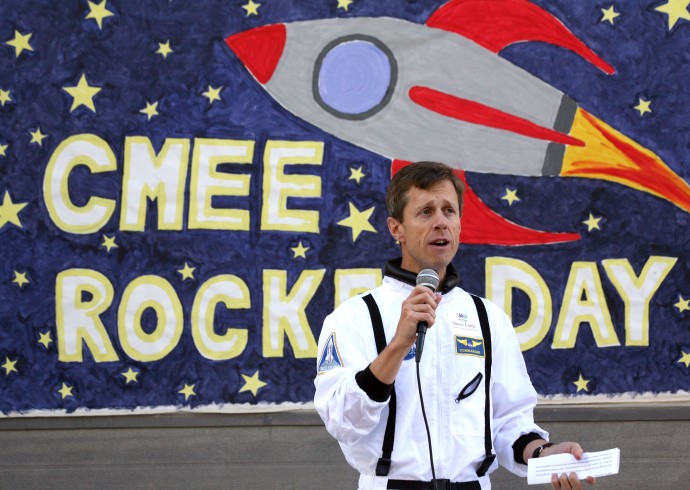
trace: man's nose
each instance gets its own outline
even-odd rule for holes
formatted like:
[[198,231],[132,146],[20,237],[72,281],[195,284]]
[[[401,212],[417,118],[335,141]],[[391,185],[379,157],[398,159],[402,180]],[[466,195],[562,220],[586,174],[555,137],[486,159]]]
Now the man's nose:
[[440,210],[435,213],[435,216],[434,227],[438,229],[443,229],[448,228],[449,224],[449,219],[442,210]]

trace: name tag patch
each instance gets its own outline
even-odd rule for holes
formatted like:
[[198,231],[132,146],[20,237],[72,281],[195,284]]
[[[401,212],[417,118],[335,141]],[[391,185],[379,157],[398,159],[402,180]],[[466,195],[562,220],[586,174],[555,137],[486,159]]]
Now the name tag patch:
[[472,323],[469,323],[469,319],[467,314],[461,312],[456,314],[450,318],[451,322],[451,328],[454,334],[460,338],[467,337],[472,337],[480,335],[480,330],[478,326]]
[[485,356],[485,346],[483,338],[461,337],[456,335],[455,339],[456,343],[456,355],[467,355],[484,358]]

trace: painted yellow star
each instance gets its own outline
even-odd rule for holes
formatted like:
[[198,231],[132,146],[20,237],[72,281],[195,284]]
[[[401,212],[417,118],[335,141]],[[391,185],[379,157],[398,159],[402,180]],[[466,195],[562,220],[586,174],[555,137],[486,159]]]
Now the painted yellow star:
[[361,180],[361,179],[365,177],[365,175],[362,171],[362,166],[361,166],[357,168],[350,168],[351,176],[347,179],[350,180],[355,180],[359,185]]
[[666,4],[656,7],[655,10],[668,15],[669,32],[675,25],[679,19],[690,20],[690,12],[688,12],[688,5],[690,5],[690,0],[668,0]]
[[602,22],[608,21],[612,26],[614,23],[614,19],[618,17],[620,14],[614,10],[614,6],[613,4],[607,9],[601,9],[602,15],[603,13],[602,19],[599,21]]
[[0,106],[4,107],[5,103],[11,101],[10,92],[9,90],[4,90],[0,89]]
[[69,386],[65,383],[63,382],[60,390],[57,391],[62,395],[62,399],[64,399],[69,396],[74,397],[73,392],[72,394],[73,386]]
[[184,264],[184,268],[176,271],[182,276],[183,281],[187,279],[193,280],[194,278],[193,274],[195,270],[195,268],[189,266],[186,261]]
[[680,359],[676,362],[685,364],[686,368],[690,367],[690,352],[686,353],[687,352],[682,351],[682,355]]
[[42,141],[48,136],[44,134],[41,131],[40,127],[38,127],[35,131],[31,132],[30,130],[31,139],[30,143],[35,143],[39,145],[40,146],[42,146]]
[[353,2],[355,0],[338,0],[338,4],[337,8],[342,8],[347,11],[349,7]]
[[109,17],[114,15],[113,13],[106,9],[106,1],[108,0],[103,0],[100,4],[96,4],[90,1],[88,1],[90,11],[85,18],[88,19],[95,19],[100,29],[102,29],[102,23],[104,18]]
[[17,59],[24,50],[30,51],[34,51],[33,47],[29,43],[32,33],[25,34],[21,34],[19,31],[15,30],[15,37],[11,40],[5,43],[15,48],[15,53]]
[[583,378],[581,372],[578,380],[573,382],[573,384],[575,384],[577,388],[577,392],[581,391],[585,391],[587,392],[589,391],[588,387],[588,383],[592,380],[587,380]]
[[196,396],[196,394],[194,390],[195,384],[190,385],[186,383],[185,382],[183,389],[179,390],[178,393],[186,395],[185,396],[185,401],[186,401],[192,396]]
[[113,248],[118,248],[118,246],[115,242],[115,236],[109,238],[106,234],[102,235],[103,239],[101,246],[106,248],[108,254]]
[[151,103],[147,102],[147,104],[145,108],[139,111],[142,113],[147,115],[147,120],[149,120],[153,117],[159,114],[157,111],[158,102]]
[[601,229],[599,224],[602,218],[603,217],[595,217],[590,213],[588,219],[582,222],[584,224],[588,227],[588,231],[591,231],[595,229],[599,230]]
[[519,201],[520,201],[520,199],[517,195],[517,190],[510,189],[506,188],[506,192],[504,196],[501,197],[502,200],[506,200],[508,202],[509,206],[512,206],[514,202]]
[[254,396],[256,396],[259,389],[267,384],[259,379],[259,371],[257,370],[251,377],[244,374],[242,374],[245,383],[239,391],[240,393],[246,391],[251,391]]
[[207,91],[203,93],[203,96],[207,98],[209,100],[209,104],[211,104],[215,101],[217,100],[221,100],[220,92],[223,88],[224,87],[215,88],[210,85],[209,84]]
[[7,376],[12,372],[18,372],[15,366],[17,362],[17,360],[12,361],[8,358],[10,357],[5,357],[5,363],[0,366],[1,367],[6,370],[5,371],[5,375]]
[[652,101],[648,101],[641,98],[639,98],[638,101],[638,105],[633,108],[638,111],[640,115],[641,116],[642,116],[646,113],[651,113],[652,111],[650,107]]
[[258,15],[258,8],[262,5],[257,3],[253,2],[253,0],[248,0],[250,1],[246,4],[241,7],[246,10],[247,14],[247,17],[251,15]]
[[138,382],[137,377],[140,373],[139,371],[134,371],[130,366],[127,371],[120,373],[126,380],[126,384],[130,384],[128,383],[133,382],[135,383]]
[[73,101],[70,110],[71,113],[79,106],[84,105],[95,113],[96,111],[93,101],[93,97],[102,90],[100,87],[92,86],[89,85],[84,74],[82,74],[77,85],[72,87],[63,87],[63,90],[73,97]]
[[360,234],[364,231],[368,231],[376,233],[376,229],[368,222],[375,208],[375,206],[360,212],[350,201],[349,206],[350,216],[338,222],[337,224],[343,226],[351,228],[353,242],[356,241]]
[[301,241],[300,240],[297,246],[298,247],[292,247],[291,250],[292,250],[294,254],[294,258],[302,257],[302,258],[306,259],[306,252],[311,248],[309,247],[304,247]]
[[6,150],[7,150],[9,146],[8,144],[3,144],[5,145],[0,144],[0,156],[6,157]]
[[51,333],[52,332],[48,331],[46,332],[41,332],[40,334],[40,338],[38,341],[38,343],[42,344],[47,350],[52,342]]
[[157,54],[161,54],[165,60],[166,58],[167,60],[167,56],[173,52],[172,48],[170,46],[170,41],[168,40],[164,43],[158,43],[159,47],[159,48],[156,52]]
[[679,295],[679,302],[673,305],[678,308],[680,313],[681,312],[690,310],[690,299],[685,299],[681,296]]
[[18,271],[13,271],[14,273],[15,279],[12,280],[12,283],[14,283],[18,285],[18,287],[23,288],[24,285],[29,283],[29,281],[26,276],[26,272],[19,273]]
[[19,212],[29,203],[14,203],[8,191],[5,191],[3,198],[2,204],[0,204],[0,229],[4,227],[4,224],[11,223],[20,228],[22,228],[22,224],[19,218]]

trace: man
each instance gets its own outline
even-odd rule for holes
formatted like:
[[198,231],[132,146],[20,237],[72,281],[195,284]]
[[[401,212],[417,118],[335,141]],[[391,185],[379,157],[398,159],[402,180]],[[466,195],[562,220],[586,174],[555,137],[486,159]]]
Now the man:
[[[497,306],[461,290],[458,275],[451,262],[459,246],[463,184],[446,164],[420,162],[401,169],[393,178],[387,192],[388,225],[391,235],[400,243],[402,258],[387,262],[383,284],[366,295],[350,298],[325,319],[319,342],[315,405],[330,434],[338,440],[348,462],[360,472],[359,489],[490,489],[489,474],[499,463],[515,474],[525,477],[528,458],[568,452],[580,459],[583,450],[576,442],[548,443],[548,434],[534,423],[532,413],[537,400],[510,319]],[[416,283],[416,275],[426,268],[437,272],[440,280],[439,293]],[[553,489],[582,489],[575,473],[552,476]],[[418,323],[428,324],[422,358],[415,360]],[[416,379],[421,387],[421,400]]]

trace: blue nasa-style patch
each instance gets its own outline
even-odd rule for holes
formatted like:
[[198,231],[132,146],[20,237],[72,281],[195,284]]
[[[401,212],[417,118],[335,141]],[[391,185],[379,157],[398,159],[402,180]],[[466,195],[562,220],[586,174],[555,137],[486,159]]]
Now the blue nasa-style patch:
[[404,361],[411,360],[409,359],[414,359],[416,356],[416,344],[411,347],[404,359]]
[[339,367],[343,367],[338,351],[335,337],[335,333],[331,333],[326,343],[320,358],[317,373],[321,374],[336,368]]
[[455,338],[456,342],[456,354],[461,355],[468,355],[478,357],[485,357],[484,341],[483,338],[460,337],[456,336]]

